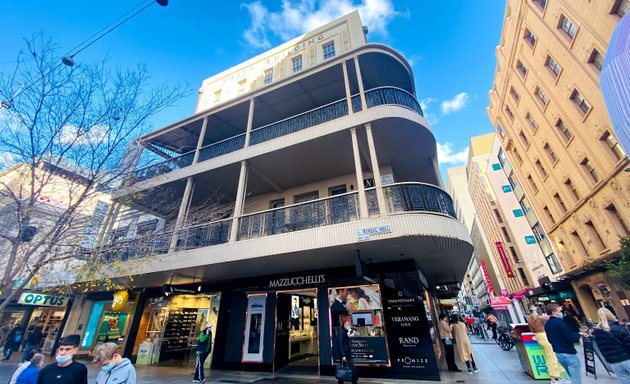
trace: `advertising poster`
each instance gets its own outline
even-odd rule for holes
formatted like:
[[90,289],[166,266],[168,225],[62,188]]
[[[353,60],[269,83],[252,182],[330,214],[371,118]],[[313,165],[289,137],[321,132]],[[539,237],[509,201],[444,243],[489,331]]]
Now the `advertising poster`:
[[252,295],[248,297],[247,316],[245,331],[245,339],[243,353],[243,362],[263,362],[263,346],[264,324],[266,300],[266,295]]
[[517,348],[522,367],[531,377],[538,380],[541,379],[550,379],[543,349],[538,343],[535,338],[535,334],[528,332],[523,332],[521,335],[521,343],[517,343]]
[[355,364],[385,365],[389,364],[382,308],[382,302],[378,285],[364,285],[366,286],[343,287],[329,289],[329,301],[331,321],[331,334],[333,353],[333,359],[339,358],[339,349],[336,335],[340,332],[345,332],[343,325],[346,321],[352,325],[348,333],[352,355]]
[[128,315],[127,313],[113,312],[105,312],[97,335],[97,344],[111,342],[118,343],[120,338],[125,334],[123,333]]

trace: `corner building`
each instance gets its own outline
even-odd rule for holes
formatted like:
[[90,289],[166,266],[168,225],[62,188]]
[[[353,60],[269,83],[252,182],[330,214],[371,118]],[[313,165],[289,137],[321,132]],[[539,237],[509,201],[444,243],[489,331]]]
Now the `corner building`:
[[[107,222],[103,246],[121,250],[110,255],[128,264],[135,288],[129,295],[135,304],[122,339],[125,355],[135,357],[140,364],[188,364],[194,357],[195,335],[205,320],[215,324],[213,353],[208,364],[218,369],[334,374],[333,339],[342,321],[351,321],[356,331],[351,340],[359,375],[439,380],[438,364],[431,329],[435,330],[437,289],[462,280],[473,248],[466,228],[457,221],[450,196],[442,188],[436,159],[436,141],[418,103],[410,64],[396,51],[384,45],[368,43],[357,11],[202,82],[196,115],[137,139],[138,164],[156,158],[160,161],[134,169],[133,178],[114,194],[117,204]],[[141,231],[130,225],[118,226],[119,207],[130,202],[134,210],[143,211],[162,227],[158,241],[140,244],[134,233],[152,237],[144,220]]]
[[[496,49],[497,65],[488,114],[501,140],[513,169],[542,225],[561,264],[563,273],[558,280],[572,285],[584,313],[583,319],[596,319],[597,308],[606,304],[612,306],[620,319],[630,316],[629,291],[618,288],[605,270],[602,261],[614,258],[620,246],[619,238],[630,235],[630,179],[624,169],[628,167],[628,160],[615,135],[599,85],[600,72],[612,33],[628,8],[628,0],[607,0],[584,2],[553,0],[508,0],[500,45]],[[556,301],[563,299],[560,291],[540,292],[541,297]]]

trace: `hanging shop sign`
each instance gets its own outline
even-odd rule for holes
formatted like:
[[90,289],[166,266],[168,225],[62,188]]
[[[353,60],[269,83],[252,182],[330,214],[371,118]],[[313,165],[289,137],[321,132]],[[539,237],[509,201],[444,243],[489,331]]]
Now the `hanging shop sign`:
[[486,266],[484,260],[480,260],[480,264],[484,277],[487,287],[487,289],[489,293],[493,293],[494,291],[492,283]]
[[163,293],[168,294],[196,294],[200,293],[196,290],[191,288],[187,288],[170,285],[164,285],[162,291]]
[[67,305],[67,296],[57,296],[45,294],[29,292],[23,292],[20,296],[18,300],[18,304],[31,305],[39,306],[62,307]]
[[112,310],[117,311],[123,308],[128,302],[129,295],[128,291],[124,290],[114,293],[113,298],[112,306]]
[[264,345],[263,341],[264,331],[264,325],[266,301],[267,295],[251,295],[248,297],[247,316],[245,331],[245,337],[242,361],[245,362],[262,362]]
[[502,243],[498,240],[495,244],[499,253],[501,260],[507,275],[507,277],[512,278],[514,278],[514,274],[512,270],[504,250]]

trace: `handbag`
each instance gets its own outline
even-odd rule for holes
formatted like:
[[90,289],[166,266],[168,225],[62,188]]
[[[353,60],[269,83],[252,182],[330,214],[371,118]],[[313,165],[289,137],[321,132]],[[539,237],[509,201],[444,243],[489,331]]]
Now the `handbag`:
[[354,377],[354,372],[353,367],[351,367],[346,363],[348,362],[342,362],[336,366],[335,377],[339,380],[352,382]]

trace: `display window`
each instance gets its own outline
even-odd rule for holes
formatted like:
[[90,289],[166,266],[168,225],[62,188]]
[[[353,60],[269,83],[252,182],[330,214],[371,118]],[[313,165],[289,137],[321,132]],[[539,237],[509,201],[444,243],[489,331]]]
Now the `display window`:
[[50,353],[53,349],[55,340],[60,330],[61,325],[66,309],[64,308],[52,308],[38,307],[33,311],[28,325],[25,340],[36,326],[41,326],[43,335],[41,348],[43,353]]
[[256,294],[248,296],[247,316],[246,318],[245,335],[242,362],[263,362],[263,348],[264,350],[263,338],[265,326],[266,294]]
[[368,285],[331,288],[328,293],[330,312],[331,336],[333,355],[333,360],[338,357],[337,334],[345,331],[343,327],[344,322],[349,322],[351,327],[348,333],[350,340],[352,355],[355,364],[376,365],[389,366],[389,361],[385,328],[383,320],[383,310],[379,286],[375,284]]
[[[214,341],[220,298],[220,294],[184,295],[171,295],[167,297],[151,298],[145,308],[141,319],[134,349],[138,365],[160,364],[167,365],[194,366],[196,357],[195,350],[199,335],[207,322],[213,325],[212,336]],[[211,357],[206,360],[206,367],[210,367]]]

